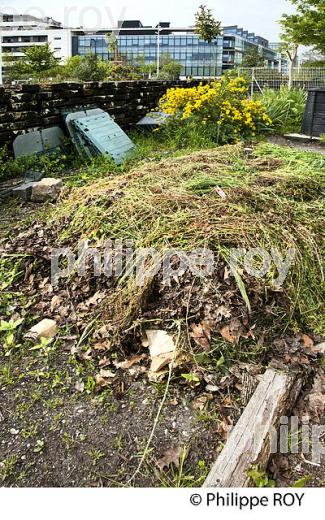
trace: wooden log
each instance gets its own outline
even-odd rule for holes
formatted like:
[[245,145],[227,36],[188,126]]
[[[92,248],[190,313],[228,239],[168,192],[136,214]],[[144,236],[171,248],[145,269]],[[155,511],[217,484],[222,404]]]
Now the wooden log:
[[290,413],[300,392],[303,378],[268,368],[265,373],[255,392],[236,425],[232,431],[223,450],[218,457],[205,482],[203,487],[248,487],[250,483],[250,478],[247,473],[253,465],[258,465],[262,470],[266,469],[271,453],[272,443],[274,446],[274,432],[278,431],[281,417],[286,416]]

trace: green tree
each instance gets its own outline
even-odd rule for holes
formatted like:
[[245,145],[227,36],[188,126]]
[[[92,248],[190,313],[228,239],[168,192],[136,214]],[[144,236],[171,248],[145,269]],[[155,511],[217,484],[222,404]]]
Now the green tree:
[[154,74],[156,73],[156,68],[157,70],[156,64],[152,63],[148,63],[146,62],[146,58],[144,55],[140,55],[136,57],[136,58],[132,63],[132,65],[136,67],[142,75],[151,79]]
[[205,5],[200,5],[198,10],[195,16],[195,31],[198,36],[206,42],[210,43],[221,34],[221,21],[216,21],[212,14],[212,10]]
[[128,79],[138,79],[138,77],[136,69],[130,65],[119,63],[115,63],[111,61],[105,61],[92,53],[85,56],[75,56],[67,60],[64,66],[60,67],[60,76],[66,80],[95,81],[112,80],[116,81]]
[[[195,31],[198,36],[206,42],[210,43],[218,37],[221,33],[221,22],[216,20],[213,16],[212,11],[205,5],[200,5],[198,10],[195,15]],[[216,72],[217,52],[215,48],[215,54],[214,58],[215,68],[214,74],[216,77]]]
[[58,67],[58,61],[55,57],[53,52],[48,44],[45,45],[33,46],[28,47],[24,52],[24,56],[18,60],[13,60],[9,57],[6,58],[7,70],[8,76],[12,79],[20,79],[27,76],[38,77],[43,76],[52,72]]
[[161,73],[170,79],[179,79],[181,72],[183,68],[181,64],[176,61],[173,60],[168,63],[162,66],[161,69]]
[[48,43],[44,45],[36,46],[32,46],[28,47],[24,53],[23,61],[25,66],[29,73],[34,74],[40,74],[49,71],[54,68],[58,65],[58,61],[55,57],[53,52],[50,47]]
[[108,73],[108,62],[104,62],[101,58],[92,53],[85,56],[76,56],[69,58],[66,62],[64,66],[60,67],[59,73],[62,78],[71,80],[73,79],[83,81],[103,81],[107,77]]
[[242,65],[244,67],[252,68],[259,67],[263,67],[265,63],[265,60],[263,56],[260,52],[257,46],[251,46],[244,51]]
[[161,57],[161,61],[160,62],[161,66],[159,76],[160,79],[179,79],[179,77],[183,68],[181,64],[172,58],[170,54],[168,53],[163,53]]
[[64,79],[70,80],[73,79],[77,79],[77,71],[81,64],[83,59],[83,57],[79,55],[77,55],[67,59],[63,66],[60,67],[59,71],[59,75]]
[[135,67],[129,64],[125,63],[119,63],[107,62],[107,71],[105,79],[108,80],[120,81],[125,80],[135,80],[139,79],[139,74]]
[[300,45],[313,46],[320,52],[325,53],[325,0],[291,0],[291,3],[296,7],[296,13],[291,15],[286,14],[282,17],[281,22],[285,34],[289,33],[291,44]]

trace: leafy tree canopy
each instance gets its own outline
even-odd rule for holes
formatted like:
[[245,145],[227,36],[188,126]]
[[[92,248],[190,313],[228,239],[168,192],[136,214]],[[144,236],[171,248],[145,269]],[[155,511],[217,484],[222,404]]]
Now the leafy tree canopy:
[[44,44],[46,45],[32,46],[28,47],[24,53],[24,57],[23,61],[27,71],[33,74],[34,73],[38,74],[52,69],[56,67],[58,63],[57,59],[54,57],[54,53],[50,48],[49,44]]
[[281,22],[284,32],[284,34],[292,43],[302,45],[313,46],[321,52],[325,52],[325,0],[291,0],[292,4],[296,7],[296,13],[291,15],[283,15]]
[[242,65],[245,67],[251,67],[249,68],[259,67],[263,67],[265,63],[265,59],[256,46],[251,46],[244,52]]
[[45,45],[33,46],[28,47],[24,52],[24,58],[14,59],[11,55],[5,56],[6,69],[9,78],[17,80],[26,77],[42,77],[45,73],[49,75],[57,69],[58,65],[58,60],[54,57],[54,53],[48,44]]
[[215,38],[221,34],[221,21],[216,21],[212,14],[212,10],[205,5],[201,5],[195,15],[195,31],[198,36],[206,42],[211,43]]

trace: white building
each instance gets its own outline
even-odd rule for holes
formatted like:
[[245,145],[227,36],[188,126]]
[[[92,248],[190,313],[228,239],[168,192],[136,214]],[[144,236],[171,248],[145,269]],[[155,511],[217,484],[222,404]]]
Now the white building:
[[56,58],[61,62],[71,56],[71,30],[67,28],[63,28],[61,23],[57,22],[51,18],[40,19],[29,15],[12,15],[0,14],[0,57],[9,55],[15,58],[19,58],[24,56],[24,50],[30,46],[49,44]]

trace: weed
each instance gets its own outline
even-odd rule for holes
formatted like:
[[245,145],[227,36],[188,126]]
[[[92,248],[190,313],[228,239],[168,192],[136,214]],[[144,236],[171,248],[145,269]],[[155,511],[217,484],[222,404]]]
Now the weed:
[[8,356],[13,347],[18,347],[15,342],[15,332],[18,327],[23,323],[23,319],[13,320],[12,319],[8,321],[2,320],[0,322],[0,337],[3,336],[3,348]]
[[306,487],[307,484],[312,480],[312,476],[311,475],[307,475],[294,482],[293,487],[294,488],[301,488]]
[[93,466],[95,466],[104,456],[105,458],[105,453],[98,449],[94,449],[86,453],[88,454],[88,455],[92,461]]
[[69,433],[65,432],[64,432],[62,437],[62,441],[66,449],[69,450],[76,447],[78,443]]
[[21,434],[24,439],[28,439],[33,437],[37,435],[38,431],[38,426],[35,422],[34,424],[29,424],[28,427],[21,430]]
[[42,454],[44,450],[45,446],[45,441],[41,439],[38,439],[33,449],[33,452],[37,454]]
[[0,476],[2,483],[15,473],[14,472],[15,468],[18,461],[18,457],[16,454],[12,454],[14,455],[11,455],[0,463]]
[[88,394],[89,394],[93,393],[96,387],[96,383],[95,379],[91,376],[88,376],[86,381],[85,384],[85,389]]
[[269,89],[264,89],[262,95],[257,95],[257,99],[260,99],[267,110],[267,112],[272,121],[272,129],[278,133],[300,132],[307,96],[306,95],[306,91],[301,89],[291,90],[283,86],[280,91],[277,91]]
[[[171,464],[167,470],[159,472],[158,479],[161,487],[178,488],[201,487],[207,476],[208,472],[208,468],[203,460],[198,461],[195,474],[186,469],[186,460],[189,453],[189,447],[184,447],[181,452],[178,467]],[[152,465],[153,461],[149,464]]]
[[275,487],[275,481],[269,478],[269,477],[265,471],[261,470],[260,470],[258,466],[254,465],[247,473],[247,475],[251,478],[253,482],[256,487],[261,488]]

